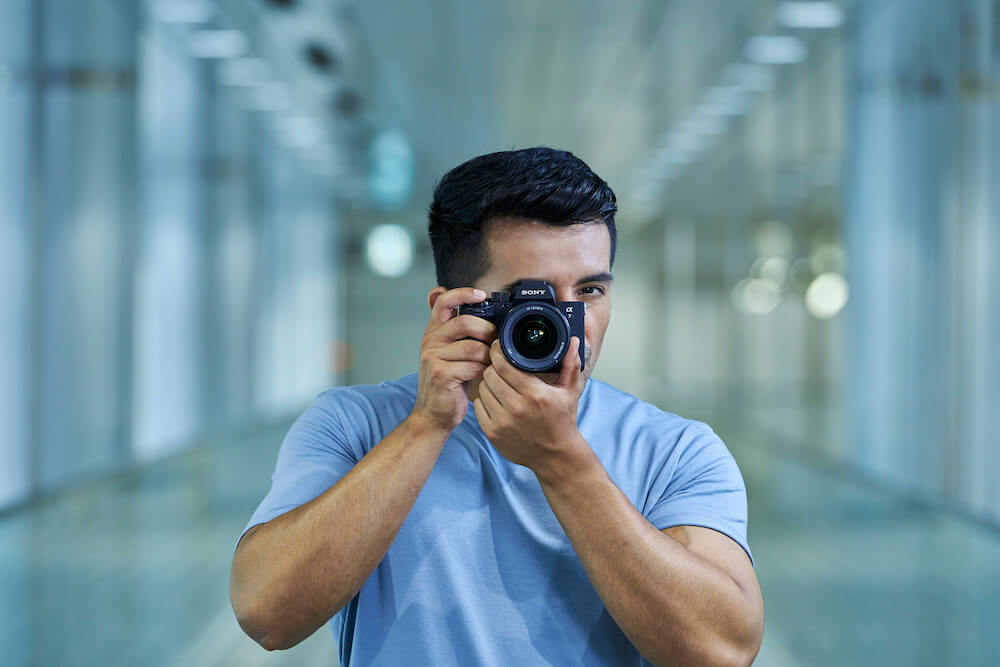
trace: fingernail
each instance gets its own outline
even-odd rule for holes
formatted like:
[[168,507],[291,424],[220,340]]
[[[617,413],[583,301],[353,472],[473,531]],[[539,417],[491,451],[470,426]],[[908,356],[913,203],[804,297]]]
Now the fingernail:
[[485,298],[486,294],[485,291],[478,289],[474,289],[474,296],[477,298]]

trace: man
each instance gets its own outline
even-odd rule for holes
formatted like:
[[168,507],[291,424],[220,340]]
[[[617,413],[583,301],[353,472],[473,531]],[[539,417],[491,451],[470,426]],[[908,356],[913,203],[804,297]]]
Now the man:
[[[430,232],[439,283],[428,295],[431,316],[420,346],[420,372],[382,385],[336,388],[321,394],[291,428],[280,450],[272,487],[239,542],[232,567],[231,598],[239,623],[267,649],[292,647],[330,619],[344,665],[641,665],[746,665],[755,657],[762,635],[763,607],[746,540],[746,499],[742,477],[728,450],[707,425],[669,414],[591,378],[611,314],[611,272],[615,249],[615,197],[608,185],[572,154],[543,147],[483,155],[453,169],[439,182],[430,211]],[[560,300],[586,303],[584,341],[574,337],[557,374],[538,376],[517,370],[501,351],[492,322],[455,310],[524,279],[546,280]],[[585,363],[581,373],[579,345],[584,344]]]

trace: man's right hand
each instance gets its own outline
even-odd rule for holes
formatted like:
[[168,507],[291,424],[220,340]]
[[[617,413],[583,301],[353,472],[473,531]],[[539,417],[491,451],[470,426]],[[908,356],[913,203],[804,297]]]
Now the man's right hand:
[[[482,301],[485,295],[470,288],[447,291],[439,286],[428,295],[432,313],[422,341],[417,399],[411,415],[373,447],[351,470],[316,498],[282,514],[245,535],[236,549],[231,574],[231,600],[239,622],[246,632],[268,650],[289,648],[304,640],[354,598],[386,554],[430,474],[451,430],[463,420],[469,405],[462,383],[479,377],[489,362],[489,346],[497,332],[488,320],[469,315],[456,317],[455,306]],[[309,446],[298,441],[300,456]]]
[[418,388],[416,402],[411,414],[424,418],[435,426],[450,431],[462,421],[468,408],[468,396],[462,384],[480,377],[490,362],[489,346],[496,337],[496,328],[490,321],[471,315],[456,316],[455,308],[461,305],[481,302],[486,296],[483,291],[471,288],[459,288],[446,291],[440,287],[432,291],[429,300],[432,306],[430,319],[421,342]]

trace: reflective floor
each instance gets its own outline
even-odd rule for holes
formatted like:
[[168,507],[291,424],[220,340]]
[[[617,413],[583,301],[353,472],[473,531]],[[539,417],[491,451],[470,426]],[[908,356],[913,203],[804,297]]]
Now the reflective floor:
[[[267,486],[276,451],[287,424],[280,424],[249,436],[205,446],[122,477],[77,487],[39,505],[0,518],[0,665],[337,665],[335,645],[325,628],[291,651],[267,653],[244,636],[236,624],[228,603],[228,571],[235,540]],[[907,503],[880,490],[777,452],[743,429],[739,438],[727,437],[747,480],[751,511],[751,541],[766,602],[767,630],[757,665],[1000,665],[1000,533],[938,510]],[[724,437],[737,429],[719,428]]]

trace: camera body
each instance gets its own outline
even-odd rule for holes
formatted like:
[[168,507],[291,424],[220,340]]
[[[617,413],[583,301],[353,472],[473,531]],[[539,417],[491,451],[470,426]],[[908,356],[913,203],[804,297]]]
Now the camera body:
[[487,319],[495,325],[504,355],[516,368],[531,373],[559,372],[572,336],[576,336],[580,339],[579,354],[582,372],[584,364],[584,336],[585,302],[557,302],[553,288],[545,281],[523,280],[514,284],[511,292],[493,292],[491,296],[480,303],[458,306],[458,315],[468,314]]

